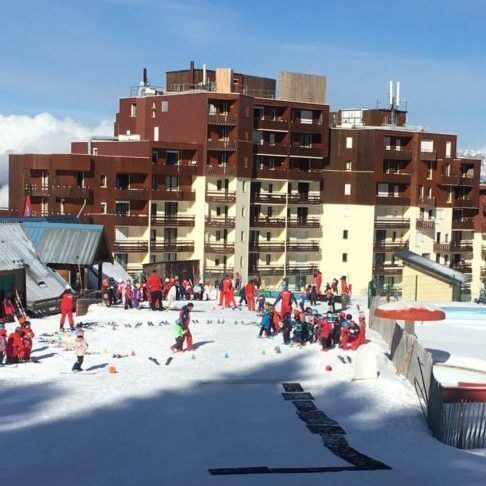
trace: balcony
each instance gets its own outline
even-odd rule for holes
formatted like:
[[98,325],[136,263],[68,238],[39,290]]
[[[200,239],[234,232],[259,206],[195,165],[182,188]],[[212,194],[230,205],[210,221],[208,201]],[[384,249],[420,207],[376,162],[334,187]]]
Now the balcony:
[[465,199],[455,199],[453,205],[457,208],[478,208],[479,204],[478,200],[476,198],[475,200],[467,198],[463,198]]
[[320,218],[316,217],[308,217],[306,218],[296,218],[288,219],[287,224],[288,228],[319,228],[320,226]]
[[437,157],[436,151],[425,152],[421,151],[420,154],[420,160],[425,161],[434,161],[438,158]]
[[169,175],[194,175],[198,173],[198,169],[200,166],[197,161],[192,161],[180,162],[176,164],[168,164],[159,162],[152,163],[152,171],[154,174]]
[[482,266],[481,269],[481,278],[486,278],[486,266]]
[[253,145],[257,154],[261,155],[278,156],[287,156],[287,145],[277,144],[261,143],[259,144],[255,144]]
[[416,222],[416,229],[420,231],[431,231],[435,230],[435,225],[436,223],[434,219],[427,219],[429,220],[421,219],[417,219]]
[[459,179],[460,179],[458,175],[441,175],[440,182],[441,185],[450,186],[458,186],[459,184]]
[[410,229],[410,219],[404,218],[385,217],[381,218],[379,217],[375,219],[375,229]]
[[313,195],[306,193],[303,193],[299,194],[289,194],[288,197],[288,202],[291,204],[297,204],[302,205],[300,204],[308,205],[321,204],[321,199],[320,195]]
[[387,252],[398,251],[408,249],[409,244],[408,241],[380,241],[375,243],[373,248],[375,252]]
[[474,219],[472,218],[463,218],[459,220],[453,220],[452,223],[452,230],[465,230],[474,231]]
[[146,253],[148,250],[148,242],[144,240],[115,240],[113,248],[115,253]]
[[373,274],[376,276],[388,276],[401,275],[403,270],[403,267],[395,264],[375,264],[373,267]]
[[285,246],[284,242],[280,243],[273,243],[267,242],[269,243],[250,243],[249,247],[249,251],[252,252],[260,252],[264,253],[279,252],[284,252],[285,250]]
[[210,176],[223,177],[236,177],[236,169],[234,165],[223,164],[215,166],[207,164],[206,169],[206,175]]
[[322,173],[321,169],[311,169],[291,168],[289,172],[288,178],[291,180],[317,181],[320,181]]
[[208,124],[210,125],[229,126],[233,126],[237,125],[237,117],[236,115],[224,114],[208,114]]
[[465,186],[474,187],[475,183],[475,180],[473,175],[467,175],[465,174],[460,176],[460,185]]
[[235,228],[235,218],[233,217],[220,217],[214,216],[216,217],[206,217],[205,220],[205,224],[207,228]]
[[177,239],[177,240],[151,241],[150,248],[152,252],[194,252],[194,242],[187,240],[181,240]]
[[460,272],[467,274],[471,274],[472,272],[472,265],[470,264],[464,263],[460,262],[462,263],[453,263],[449,266],[453,269]]
[[137,200],[148,200],[150,192],[148,188],[132,189],[123,189],[114,187],[114,194],[116,199],[124,201]]
[[249,274],[258,274],[261,276],[284,276],[284,265],[259,265],[249,269]]
[[303,123],[296,121],[291,121],[291,129],[293,132],[302,133],[318,134],[322,133],[323,129],[322,123],[315,122],[311,123]]
[[307,240],[301,243],[293,242],[287,242],[287,252],[320,252],[320,246],[318,241],[311,241]]
[[190,190],[179,190],[157,189],[152,189],[150,196],[152,200],[166,201],[195,201],[195,193]]
[[52,186],[51,191],[52,195],[58,198],[67,199],[88,199],[91,197],[92,193],[91,189],[87,187],[62,186],[61,186]]
[[263,118],[263,119],[254,119],[254,125],[257,130],[284,132],[288,131],[288,120],[271,119],[267,119]]
[[286,194],[280,194],[266,193],[264,194],[260,193],[255,195],[251,198],[253,202],[257,203],[270,204],[286,204],[287,198]]
[[287,274],[290,275],[294,275],[298,274],[305,273],[309,274],[318,268],[320,266],[316,263],[291,263],[287,265]]
[[322,149],[319,147],[312,147],[292,146],[290,149],[290,157],[302,157],[306,158],[311,157],[319,158],[323,157],[322,153]]
[[[113,217],[114,225],[117,226],[148,226],[148,216],[143,214],[138,214],[121,213],[113,215],[99,215],[100,218],[109,217],[107,218]],[[98,219],[98,215],[87,215],[90,216],[94,216]]]
[[288,180],[288,173],[286,165],[281,165],[274,168],[269,167],[261,164],[261,166],[254,169],[254,173],[253,177],[257,179],[269,179]]
[[412,158],[412,151],[403,149],[404,150],[399,150],[391,148],[386,148],[385,146],[384,151],[384,157],[385,159],[410,161]]
[[421,207],[431,209],[435,208],[436,204],[436,200],[435,197],[419,197],[418,203],[420,208]]
[[206,252],[222,254],[226,254],[226,255],[234,253],[234,249],[235,247],[234,243],[228,243],[222,242],[224,243],[216,242],[205,242],[204,247]]
[[285,228],[286,222],[285,224],[285,219],[281,218],[261,217],[259,218],[252,218],[250,221],[250,227],[268,227],[281,228]]
[[381,173],[380,179],[381,181],[391,183],[410,183],[411,181],[411,173],[403,172],[397,172],[389,171],[391,172],[386,172],[382,174]]
[[236,192],[221,191],[217,192],[206,192],[206,202],[221,203],[231,204],[236,202],[237,197]]
[[209,139],[207,142],[207,148],[208,150],[217,151],[235,151],[236,149],[236,140],[215,140]]
[[151,226],[174,227],[193,227],[195,223],[195,219],[194,216],[177,216],[166,215],[162,216],[152,216],[151,221]]
[[473,252],[473,241],[457,241],[459,242],[453,241],[455,242],[444,243],[440,243],[436,242],[433,246],[433,251],[436,253],[461,252]]
[[410,206],[410,197],[400,196],[399,197],[393,196],[378,196],[377,194],[376,199],[376,203],[377,205],[400,206]]
[[36,197],[49,197],[50,193],[50,188],[48,185],[26,184],[25,187],[25,194],[28,195]]

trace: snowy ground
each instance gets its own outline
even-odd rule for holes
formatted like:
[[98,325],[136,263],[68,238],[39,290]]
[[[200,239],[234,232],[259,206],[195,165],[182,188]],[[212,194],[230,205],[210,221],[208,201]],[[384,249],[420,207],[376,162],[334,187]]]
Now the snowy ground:
[[[33,355],[41,362],[0,368],[0,484],[37,485],[224,485],[319,485],[334,481],[347,485],[446,484],[482,485],[486,476],[486,458],[445,446],[430,437],[413,390],[403,378],[397,376],[384,354],[385,346],[376,334],[370,332],[371,346],[377,353],[380,377],[374,381],[352,382],[353,365],[338,360],[338,351],[323,353],[315,346],[298,349],[281,346],[281,338],[256,340],[258,328],[248,323],[256,320],[255,315],[246,311],[218,310],[213,303],[196,303],[192,331],[197,348],[194,353],[177,354],[170,366],[164,366],[173,340],[172,325],[157,325],[161,320],[175,321],[176,312],[129,311],[96,307],[78,321],[97,323],[86,333],[90,354],[85,357],[84,373],[74,374],[69,371],[75,359],[73,351],[63,349],[74,338],[67,338],[64,345],[36,342]],[[349,444],[358,451],[390,466],[392,470],[331,472],[310,474],[269,474],[234,476],[210,476],[207,469],[217,468],[263,466],[273,467],[344,466],[349,465],[324,447],[319,435],[312,435],[297,417],[294,406],[282,398],[282,382],[298,382],[314,396],[316,405],[344,428]],[[36,335],[57,330],[58,317],[32,321]],[[129,354],[134,351],[136,355],[114,360],[113,353]],[[118,374],[107,373],[110,365],[116,366]],[[155,357],[162,363],[157,367],[149,358]],[[124,327],[138,322],[144,323],[139,327]],[[275,353],[275,345],[280,345],[282,353]],[[118,324],[115,329],[107,323],[112,321]],[[334,371],[324,371],[329,363]]]

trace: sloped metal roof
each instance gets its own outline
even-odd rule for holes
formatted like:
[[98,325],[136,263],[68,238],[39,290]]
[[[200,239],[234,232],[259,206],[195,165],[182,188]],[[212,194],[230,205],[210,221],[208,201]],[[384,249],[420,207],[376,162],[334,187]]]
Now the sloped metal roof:
[[451,283],[458,283],[463,284],[471,280],[471,277],[463,273],[438,263],[408,250],[403,250],[394,253],[394,256],[404,262],[425,272],[433,275]]
[[107,245],[103,225],[94,225],[24,221],[22,226],[32,241],[41,260],[47,264],[72,265],[92,265],[100,261],[113,261]]
[[[27,304],[35,302],[59,298],[61,294],[64,290],[67,282],[56,273],[41,262],[30,239],[19,223],[5,223],[0,225],[0,270],[16,269],[26,267],[26,296]],[[14,260],[16,266],[8,265]]]

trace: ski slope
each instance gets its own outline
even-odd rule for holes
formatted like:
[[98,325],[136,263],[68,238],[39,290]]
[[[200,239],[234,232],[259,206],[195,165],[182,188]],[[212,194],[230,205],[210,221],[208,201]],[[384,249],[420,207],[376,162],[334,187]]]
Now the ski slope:
[[[340,361],[338,356],[355,358],[352,352],[332,351],[323,354],[316,345],[300,349],[283,346],[281,337],[257,340],[258,327],[249,323],[256,320],[255,314],[242,310],[221,310],[212,302],[196,302],[191,328],[197,348],[193,353],[176,354],[170,366],[164,366],[173,340],[173,325],[157,325],[161,321],[174,321],[178,313],[128,310],[93,306],[88,315],[76,320],[94,324],[84,333],[89,346],[83,373],[75,374],[70,371],[75,360],[74,351],[65,350],[74,338],[69,336],[60,343],[39,343],[40,334],[57,330],[58,316],[31,321],[36,335],[33,357],[40,362],[0,368],[0,484],[16,484],[24,486],[89,485],[117,486],[132,485],[321,485],[333,481],[346,485],[483,484],[486,476],[486,458],[442,445],[430,436],[413,389],[394,370],[384,355],[385,347],[379,336],[370,331],[370,345],[376,353],[381,376],[375,381],[351,382],[354,364]],[[361,453],[389,466],[391,470],[261,474],[218,476],[210,475],[208,469],[254,467],[283,468],[328,467],[342,468],[351,465],[324,446],[320,435],[311,433],[298,417],[293,403],[282,398],[282,383],[297,382],[314,397],[315,406],[344,429],[349,445]],[[108,367],[114,365],[118,372],[110,375]],[[154,357],[162,364],[158,367],[148,357]],[[112,358],[113,354],[129,355],[120,359]],[[330,372],[324,370],[328,364],[334,369]],[[274,351],[278,344],[282,353]]]

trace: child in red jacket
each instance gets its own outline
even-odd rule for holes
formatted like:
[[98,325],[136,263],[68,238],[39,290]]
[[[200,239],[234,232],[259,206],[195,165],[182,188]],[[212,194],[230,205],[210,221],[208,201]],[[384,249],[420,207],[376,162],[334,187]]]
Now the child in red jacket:
[[23,348],[22,356],[19,358],[22,360],[29,361],[33,345],[33,338],[36,336],[31,328],[31,325],[29,321],[26,321],[22,328],[21,333],[21,337]]
[[60,331],[64,330],[64,324],[67,315],[71,330],[74,330],[73,306],[74,304],[74,297],[71,286],[67,284],[65,290],[61,296],[61,310]]

